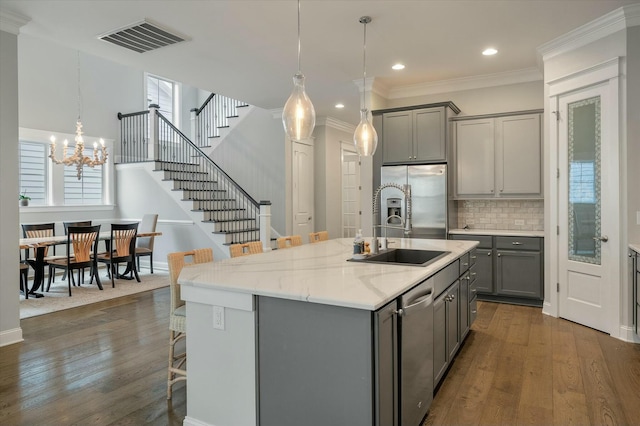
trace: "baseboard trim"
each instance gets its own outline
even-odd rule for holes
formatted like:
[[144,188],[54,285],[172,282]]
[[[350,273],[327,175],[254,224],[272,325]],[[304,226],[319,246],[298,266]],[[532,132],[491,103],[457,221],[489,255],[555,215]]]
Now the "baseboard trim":
[[6,346],[24,341],[22,333],[22,329],[19,327],[13,329],[0,332],[0,347]]
[[186,416],[183,422],[183,426],[214,426],[216,425],[211,424]]
[[620,326],[620,328],[619,339],[627,342],[634,343],[640,343],[640,338],[635,332],[635,328],[632,326]]

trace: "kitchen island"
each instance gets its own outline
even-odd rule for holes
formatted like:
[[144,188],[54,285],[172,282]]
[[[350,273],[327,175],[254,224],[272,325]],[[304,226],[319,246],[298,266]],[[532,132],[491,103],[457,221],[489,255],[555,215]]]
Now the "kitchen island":
[[[377,313],[396,310],[388,308],[397,298],[442,270],[454,271],[457,278],[460,258],[470,259],[468,253],[478,244],[470,241],[393,239],[390,247],[451,252],[425,267],[351,262],[352,239],[337,239],[184,268],[179,278],[183,298],[187,304],[187,342],[188,364],[186,425],[205,425],[334,424],[385,424],[380,419],[386,415],[397,418],[397,408],[379,393],[383,391],[395,398],[395,389],[380,388],[385,379],[378,366],[385,352],[371,349],[382,343],[374,335],[382,325],[376,321]],[[391,358],[387,373],[398,361]]]

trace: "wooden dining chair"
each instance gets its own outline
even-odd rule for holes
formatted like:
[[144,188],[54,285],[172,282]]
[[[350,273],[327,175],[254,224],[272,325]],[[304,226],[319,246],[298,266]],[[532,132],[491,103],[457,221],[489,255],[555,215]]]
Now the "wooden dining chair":
[[[63,224],[65,235],[67,235],[69,226],[92,226],[92,220],[87,221],[67,221],[63,222]],[[55,271],[56,265],[52,264],[51,266],[54,272],[53,277],[53,282],[55,282]],[[67,278],[67,271],[65,268],[64,274],[62,278],[63,281]],[[82,282],[84,282],[84,268],[82,271]],[[75,282],[73,280],[71,284],[75,286]],[[71,279],[74,280],[73,276],[72,274]]]
[[[176,354],[175,348],[175,344],[186,337],[186,310],[185,303],[182,299],[180,293],[180,286],[177,281],[181,271],[185,265],[213,262],[213,252],[211,248],[204,248],[183,252],[169,253],[167,256],[170,278],[170,326],[169,355],[167,390],[167,399],[171,399],[172,395],[172,386],[179,381],[186,380],[187,374],[185,366],[186,360],[186,352]],[[184,260],[191,257],[193,262],[188,263]]]
[[309,233],[309,242],[312,243],[316,243],[322,241],[327,241],[329,238],[328,231],[318,231],[320,232],[315,232]]
[[[80,275],[80,271],[85,268],[91,268],[91,284],[95,278],[99,289],[103,290],[97,271],[97,265],[95,253],[97,253],[100,229],[100,225],[94,226],[69,227],[67,234],[66,249],[67,253],[66,257],[51,260],[50,263],[55,265],[56,268],[66,269],[69,276],[74,270],[78,270],[78,275]],[[68,279],[69,296],[71,296],[71,286],[72,280]],[[52,279],[50,275],[47,287],[47,291],[49,291]],[[78,276],[78,283],[80,283],[80,276]]]
[[278,249],[283,249],[302,245],[302,237],[299,235],[293,235],[291,236],[280,237],[276,239]]
[[[149,264],[150,266],[150,273],[153,274],[153,255],[154,241],[155,237],[140,237],[136,239],[135,253],[137,264],[137,269],[140,270],[140,257],[149,256],[150,260]],[[158,214],[145,214],[143,217],[138,230],[139,233],[146,232],[155,232],[158,218]]]
[[249,255],[262,253],[263,251],[262,243],[259,241],[253,241],[251,242],[234,244],[229,246],[230,254],[232,258],[236,257]]
[[20,271],[20,290],[24,293],[25,299],[29,299],[28,293],[29,295],[28,280],[28,265],[25,263],[21,262],[19,263]]
[[[42,224],[22,224],[23,238],[38,238],[55,236],[55,223],[44,223]],[[52,249],[53,254],[49,255],[49,247],[45,247],[44,260],[44,265],[49,267],[49,277],[53,276],[55,281],[55,268],[50,263],[51,260],[64,258],[64,256],[55,256],[55,244]],[[23,251],[25,251],[25,261],[32,265],[35,263],[35,249],[33,255],[28,248]]]
[[112,284],[112,288],[115,288],[114,277],[120,277],[118,267],[120,263],[127,263],[127,269],[125,273],[129,272],[132,280],[134,276],[139,283],[140,281],[135,263],[135,243],[138,225],[138,222],[126,224],[111,224],[111,229],[110,238],[107,244],[107,251],[97,255],[97,262],[108,264],[108,270]]

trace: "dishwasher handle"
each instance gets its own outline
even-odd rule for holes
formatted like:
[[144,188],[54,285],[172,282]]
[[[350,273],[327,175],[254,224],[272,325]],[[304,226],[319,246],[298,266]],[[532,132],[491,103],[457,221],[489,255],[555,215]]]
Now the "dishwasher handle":
[[428,293],[411,300],[408,305],[401,308],[397,311],[397,314],[402,317],[403,316],[408,316],[413,312],[424,308],[428,306],[432,303],[433,299],[433,295],[430,290]]

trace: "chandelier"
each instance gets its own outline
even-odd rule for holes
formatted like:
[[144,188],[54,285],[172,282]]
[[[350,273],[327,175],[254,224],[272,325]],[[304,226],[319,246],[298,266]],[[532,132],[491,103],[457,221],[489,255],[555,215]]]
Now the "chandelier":
[[64,139],[63,159],[57,159],[55,154],[56,148],[56,140],[54,136],[51,136],[50,141],[51,141],[49,158],[56,164],[63,164],[66,166],[76,166],[78,180],[81,180],[84,165],[92,167],[105,164],[108,156],[107,149],[102,138],[100,141],[101,147],[98,151],[98,144],[94,141],[93,148],[93,157],[84,156],[84,143],[81,119],[80,118],[81,105],[80,84],[80,58],[78,53],[78,68],[77,72],[78,78],[78,119],[76,123],[76,127],[75,146],[73,155],[68,156],[68,141]]

